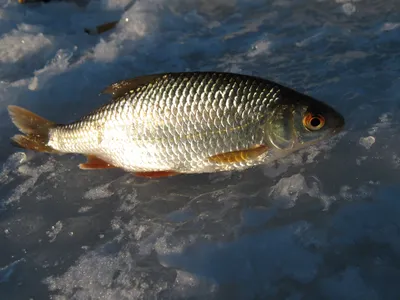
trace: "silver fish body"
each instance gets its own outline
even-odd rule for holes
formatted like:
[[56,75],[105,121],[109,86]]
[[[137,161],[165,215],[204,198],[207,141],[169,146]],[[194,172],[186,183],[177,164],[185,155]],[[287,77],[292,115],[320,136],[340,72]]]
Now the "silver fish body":
[[[267,163],[338,132],[344,125],[344,118],[329,106],[319,101],[273,82],[256,77],[229,73],[207,72],[184,72],[149,75],[119,82],[109,87],[105,92],[113,94],[113,100],[73,123],[50,128],[46,145],[59,153],[77,153],[94,156],[113,166],[134,172],[173,171],[179,173],[200,173],[243,169],[263,163]],[[310,130],[305,127],[304,118],[308,114],[323,116],[324,124],[322,130]],[[253,150],[262,147],[262,151]]]

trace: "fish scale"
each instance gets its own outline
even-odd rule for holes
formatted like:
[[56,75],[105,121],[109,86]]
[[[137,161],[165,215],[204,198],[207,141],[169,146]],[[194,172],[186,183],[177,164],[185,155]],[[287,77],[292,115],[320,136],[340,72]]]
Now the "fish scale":
[[[302,120],[307,113],[312,110],[319,114],[326,112],[329,118],[327,136],[344,124],[343,118],[331,108],[319,101],[273,82],[252,76],[218,72],[184,72],[148,75],[115,83],[103,92],[113,94],[113,100],[73,123],[65,125],[56,125],[36,115],[30,118],[49,128],[34,136],[18,136],[13,139],[23,147],[52,152],[71,153],[79,153],[98,158],[95,164],[105,164],[134,172],[147,171],[172,171],[180,173],[195,173],[242,169],[275,159],[324,136],[316,134],[310,141],[301,141],[301,136],[312,137]],[[22,126],[33,126],[22,118],[18,120],[18,114],[30,114],[14,108],[11,112],[15,124],[25,133],[38,129],[23,129]],[[296,123],[287,121],[297,118]],[[47,131],[48,136],[42,136]]]
[[[130,94],[126,102],[118,100],[99,110],[98,115],[96,119],[101,120],[111,128],[111,133],[118,129],[114,126],[119,124],[110,112],[120,110],[115,107],[119,102],[123,104],[121,111],[129,111],[128,101],[138,109],[138,118],[143,120],[143,124],[134,120],[131,114],[131,120],[134,131],[129,135],[131,139],[122,141],[136,144],[136,148],[141,150],[149,149],[146,154],[154,160],[166,160],[166,155],[173,156],[168,159],[179,159],[183,162],[193,159],[193,155],[187,155],[192,153],[201,154],[196,150],[215,149],[214,151],[208,151],[208,155],[214,154],[224,150],[229,151],[239,146],[248,147],[250,143],[241,143],[234,139],[228,139],[229,143],[220,143],[218,139],[210,139],[210,135],[217,134],[220,139],[226,139],[227,128],[233,126],[239,129],[241,125],[238,116],[234,117],[231,125],[221,117],[225,115],[231,116],[235,108],[234,103],[243,104],[243,113],[247,112],[247,116],[240,116],[245,118],[249,116],[250,110],[254,97],[254,93],[248,94],[250,90],[257,90],[256,81],[252,85],[247,81],[247,85],[238,83],[235,79],[230,78],[224,88],[222,79],[222,94],[221,88],[213,90],[208,82],[212,76],[205,76],[198,79],[194,85],[193,92],[194,97],[175,97],[183,87],[184,81],[180,78],[174,79],[170,81],[160,80],[153,90],[149,87],[140,90],[137,94]],[[78,139],[83,139],[82,144],[77,148],[65,147],[61,150],[73,152],[77,150],[98,154],[101,158],[104,153],[118,156],[118,149],[109,146],[113,151],[101,150],[97,153],[96,144],[86,143],[83,135],[75,134],[76,129],[70,135],[70,142],[65,137],[63,141],[66,145],[74,145]],[[167,99],[166,104],[173,108],[169,113],[163,114],[166,106],[158,107],[154,92],[159,87],[163,99]],[[204,95],[208,95],[208,99],[212,98],[212,93],[225,95],[229,92],[228,97],[216,97],[214,104],[209,101],[202,114],[202,118],[198,118],[198,113],[202,108],[200,103],[206,103]],[[171,119],[177,118],[177,126],[171,131],[171,126],[163,126],[160,133],[157,119],[163,116],[162,123],[167,124],[173,123]],[[161,146],[155,147],[157,154],[152,153],[149,143],[159,142]],[[83,124],[79,127],[84,128],[86,133],[90,135],[90,129],[96,126]],[[184,147],[178,145],[182,139],[193,142],[183,143]],[[242,103],[246,95],[250,96],[247,103]],[[92,146],[88,149],[83,149],[82,145]],[[185,107],[190,107],[190,110],[185,112]],[[162,151],[171,147],[172,151]],[[166,140],[174,142],[166,144]],[[209,139],[209,144],[204,140]],[[127,151],[119,151],[125,154]],[[200,104],[197,108],[196,103]],[[185,136],[184,132],[188,132]]]
[[[157,83],[154,88],[161,87],[160,92],[166,100],[167,107],[172,107],[170,113],[163,107],[158,106],[157,98],[150,94],[151,89],[143,89],[130,101],[135,105],[139,106],[139,117],[144,118],[143,127],[139,126],[129,135],[133,138],[129,141],[134,143],[138,149],[145,152],[146,156],[160,165],[169,160],[177,161],[180,167],[189,161],[193,162],[193,158],[197,159],[196,165],[205,160],[201,155],[212,155],[224,151],[231,151],[239,146],[246,147],[255,142],[240,143],[238,137],[227,139],[229,133],[227,128],[231,126],[222,116],[226,115],[231,116],[235,109],[229,97],[216,97],[216,101],[208,103],[201,118],[197,117],[202,108],[201,104],[206,102],[213,94],[209,94],[205,99],[206,90],[214,94],[222,89],[212,90],[209,81],[212,76],[204,76],[197,80],[193,92],[194,97],[177,97],[185,81],[178,77],[170,81],[162,80]],[[231,92],[237,96],[238,103],[246,99],[242,95],[246,95],[245,86],[232,81],[225,88],[225,92]],[[234,127],[239,129],[241,125],[237,117],[233,119]],[[126,151],[120,151],[122,156],[126,162]],[[157,118],[161,119],[166,126],[160,126]],[[245,110],[250,108],[251,101],[244,109]],[[167,165],[170,169],[177,166]],[[209,138],[215,134],[218,138]],[[173,127],[167,124],[175,124]],[[100,157],[103,153],[97,153]],[[188,111],[186,107],[192,108]],[[205,149],[215,149],[207,151]],[[145,165],[142,160],[141,165]],[[192,156],[195,152],[196,157]],[[132,123],[136,122],[132,119]]]

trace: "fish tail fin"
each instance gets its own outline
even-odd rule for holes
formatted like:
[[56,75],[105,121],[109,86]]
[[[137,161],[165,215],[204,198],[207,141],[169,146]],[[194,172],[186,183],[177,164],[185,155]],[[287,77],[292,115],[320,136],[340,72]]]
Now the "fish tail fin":
[[17,134],[11,138],[13,145],[21,148],[33,150],[38,152],[57,153],[58,151],[47,145],[49,140],[49,130],[57,126],[57,124],[37,115],[30,111],[18,106],[10,105],[8,107],[9,114],[12,121],[15,125],[23,134]]

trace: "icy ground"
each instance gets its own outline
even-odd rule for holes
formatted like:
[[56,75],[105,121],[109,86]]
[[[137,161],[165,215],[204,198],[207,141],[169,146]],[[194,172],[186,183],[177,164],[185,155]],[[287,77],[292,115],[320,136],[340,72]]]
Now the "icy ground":
[[[400,261],[400,112],[400,6],[398,0],[278,0],[274,1],[214,0],[201,1],[169,0],[162,1],[92,0],[86,7],[67,2],[21,5],[15,0],[0,0],[0,167],[0,299],[246,299],[363,299],[399,299]],[[254,74],[275,80],[326,101],[343,113],[347,121],[346,131],[339,137],[317,147],[290,157],[273,166],[263,166],[239,173],[184,176],[155,180],[137,178],[120,170],[82,171],[76,166],[85,159],[80,156],[52,156],[21,151],[9,145],[9,139],[16,131],[5,112],[8,104],[21,105],[57,122],[71,121],[108,100],[107,96],[97,96],[109,83],[141,74],[182,70],[220,70]],[[122,18],[117,28],[101,35],[87,35],[82,29]]]

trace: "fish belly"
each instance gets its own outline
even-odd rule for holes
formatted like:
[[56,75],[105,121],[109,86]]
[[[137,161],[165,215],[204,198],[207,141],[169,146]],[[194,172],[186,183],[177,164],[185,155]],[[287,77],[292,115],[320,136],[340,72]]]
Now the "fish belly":
[[258,160],[254,161],[224,164],[213,163],[209,158],[214,155],[240,150],[244,150],[262,142],[262,133],[259,127],[249,128],[240,128],[236,130],[228,130],[216,132],[198,131],[190,130],[188,125],[185,132],[174,127],[154,128],[154,122],[149,123],[141,122],[134,122],[126,126],[109,124],[103,131],[102,138],[97,148],[92,150],[92,154],[97,156],[109,162],[115,166],[130,171],[152,171],[171,170],[182,173],[195,173],[242,169],[258,163]]

